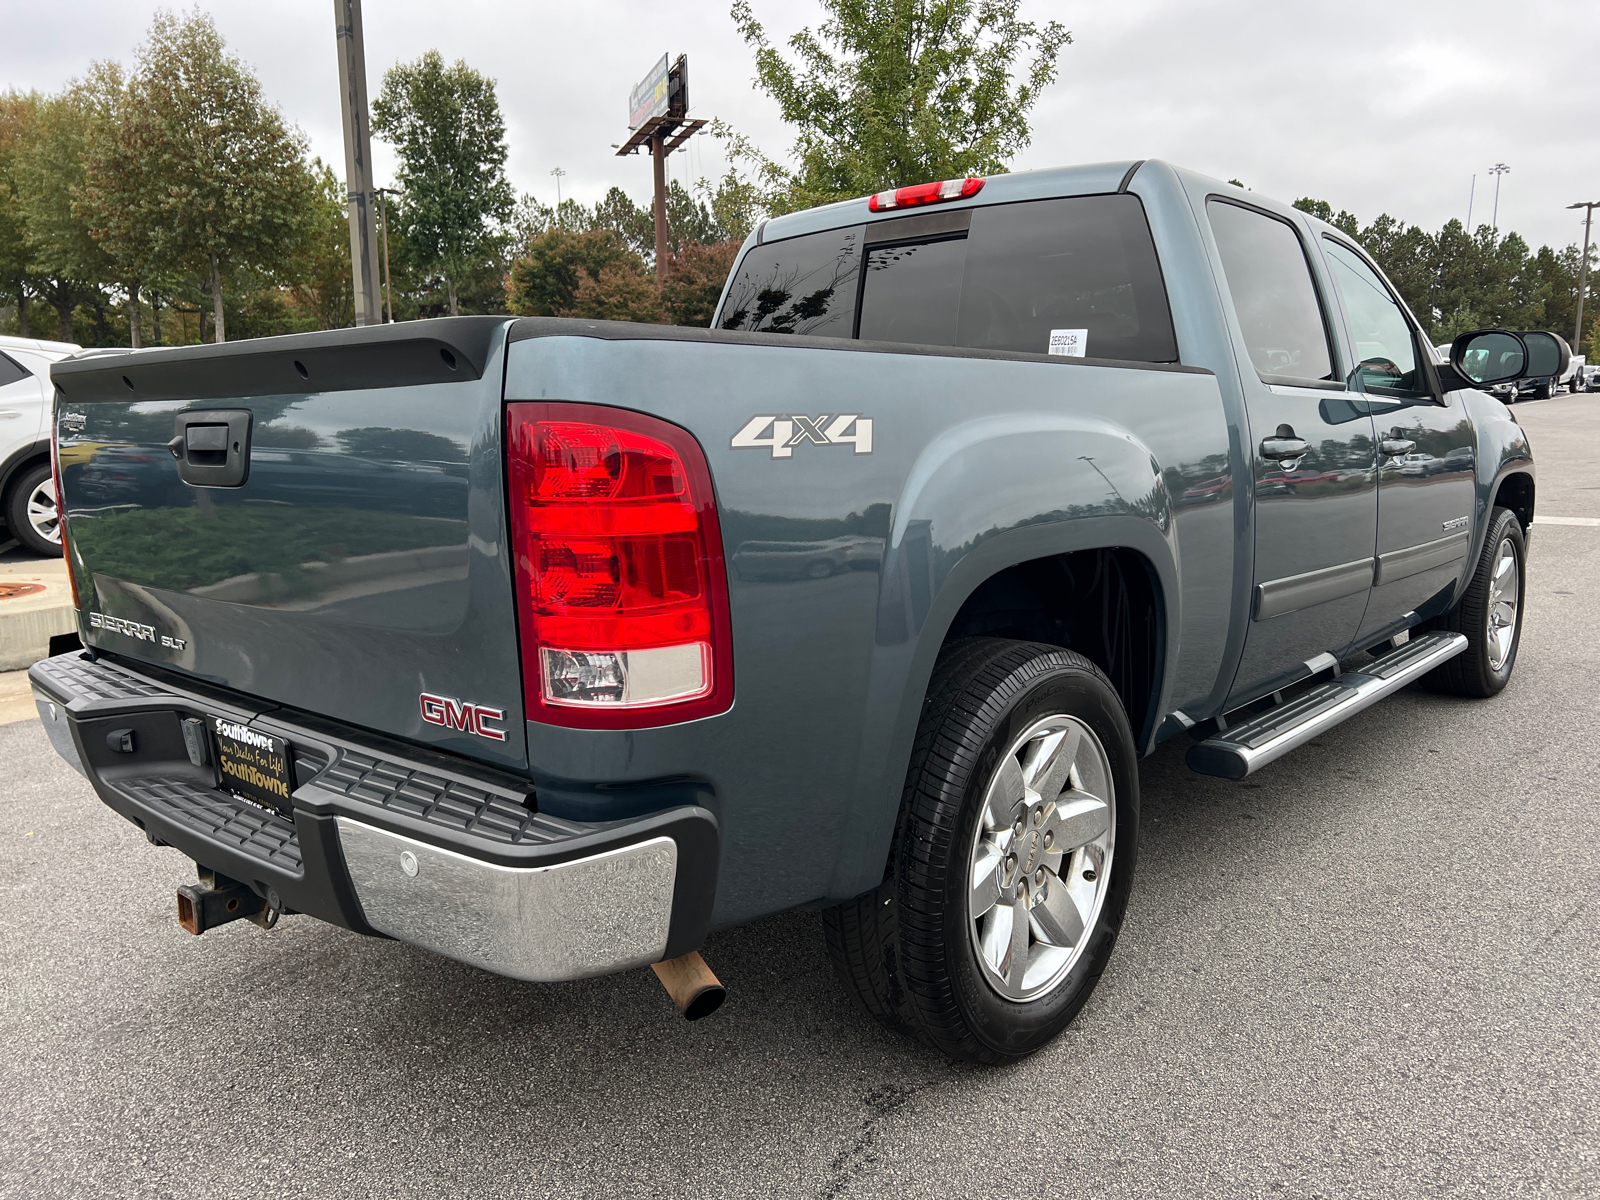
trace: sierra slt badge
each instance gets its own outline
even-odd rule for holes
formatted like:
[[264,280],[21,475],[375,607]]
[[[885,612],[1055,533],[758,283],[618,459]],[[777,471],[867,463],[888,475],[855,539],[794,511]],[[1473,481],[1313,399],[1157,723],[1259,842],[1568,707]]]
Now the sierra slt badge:
[[490,726],[487,722],[504,720],[504,710],[423,692],[420,696],[421,714],[425,722],[470,733],[490,740],[503,741],[507,739],[507,731]]
[[87,614],[90,627],[153,643],[158,643],[164,648],[181,650],[186,648],[187,640],[158,634],[153,626],[122,618],[91,611]]
[[[793,457],[793,448],[805,442],[821,445],[852,445],[856,454],[871,454],[873,419],[856,414],[824,414],[814,417],[807,415],[759,415],[753,417],[731,438],[731,448],[769,448],[773,459]],[[770,428],[771,436],[764,436]]]
[[1442,522],[1442,531],[1447,532],[1467,527],[1470,519],[1467,515]]

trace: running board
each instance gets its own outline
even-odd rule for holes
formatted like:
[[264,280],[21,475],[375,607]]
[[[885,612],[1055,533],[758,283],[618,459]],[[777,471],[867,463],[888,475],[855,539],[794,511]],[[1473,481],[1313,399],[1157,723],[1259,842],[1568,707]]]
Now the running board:
[[1336,679],[1331,680],[1192,746],[1186,756],[1187,765],[1197,773],[1240,780],[1418,678],[1466,649],[1467,639],[1459,633],[1434,632],[1415,637],[1406,644]]

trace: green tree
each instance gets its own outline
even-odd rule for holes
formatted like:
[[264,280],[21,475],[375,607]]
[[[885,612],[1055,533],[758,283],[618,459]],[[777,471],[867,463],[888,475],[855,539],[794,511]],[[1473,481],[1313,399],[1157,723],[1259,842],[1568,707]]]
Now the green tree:
[[109,257],[94,237],[78,203],[84,183],[84,162],[93,125],[105,119],[106,94],[121,86],[116,68],[100,66],[88,82],[73,81],[60,95],[38,100],[34,124],[16,157],[15,174],[32,268],[42,296],[57,310],[60,339],[78,341],[74,312],[80,304],[100,300],[97,286],[110,280],[113,270]]
[[0,297],[16,302],[18,331],[24,337],[31,336],[29,304],[37,285],[32,266],[32,255],[27,236],[27,224],[16,170],[18,155],[33,135],[37,120],[38,96],[11,91],[0,96]]
[[143,169],[159,186],[136,192],[137,225],[151,232],[150,257],[169,271],[190,270],[203,274],[210,288],[216,341],[226,341],[223,277],[234,270],[269,278],[285,268],[301,250],[315,184],[306,163],[303,135],[285,124],[278,110],[264,101],[258,80],[226,48],[210,17],[197,13],[180,20],[165,12],[156,16],[128,90],[127,103],[144,154]]
[[294,301],[311,319],[318,330],[352,326],[354,317],[348,217],[343,183],[327,165],[316,159],[312,165],[316,183],[306,218],[307,228],[301,256],[290,270]]
[[505,127],[495,93],[495,83],[459,60],[448,68],[437,51],[430,51],[415,63],[400,63],[385,73],[380,93],[373,105],[373,130],[395,147],[401,163],[397,176],[405,197],[395,214],[395,223],[403,228],[410,262],[424,271],[443,275],[452,316],[458,312],[458,285],[477,263],[502,251],[503,237],[498,226],[512,215],[514,194],[503,172],[506,159]]
[[[756,56],[756,84],[778,102],[784,119],[796,128],[793,169],[775,163],[723,125],[735,157],[753,164],[767,210],[778,213],[922,181],[1005,172],[1008,160],[1030,140],[1028,115],[1043,88],[1055,78],[1058,52],[1072,40],[1067,30],[1054,20],[1042,26],[1017,19],[1019,0],[821,0],[828,17],[815,32],[807,27],[789,39],[792,60],[773,46],[747,0],[735,0],[730,15]],[[1019,59],[1027,50],[1032,56],[1025,66]]]
[[511,266],[506,283],[506,302],[510,312],[522,315],[559,316],[576,315],[577,295],[584,279],[595,285],[604,273],[634,273],[643,276],[644,267],[640,256],[628,247],[613,229],[595,229],[577,232],[553,226],[534,237]]
[[665,319],[675,325],[709,327],[727,278],[740,247],[740,241],[730,239],[708,245],[689,243],[670,257],[663,274],[661,296]]

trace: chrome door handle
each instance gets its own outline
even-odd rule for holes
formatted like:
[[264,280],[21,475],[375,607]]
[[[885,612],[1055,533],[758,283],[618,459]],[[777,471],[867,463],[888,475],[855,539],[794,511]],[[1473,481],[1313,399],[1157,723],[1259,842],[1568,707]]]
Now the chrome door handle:
[[1297,459],[1305,456],[1310,451],[1309,443],[1303,439],[1291,436],[1271,436],[1263,439],[1260,446],[1260,453],[1263,458],[1279,461]]
[[1380,450],[1385,456],[1396,457],[1407,455],[1415,450],[1416,444],[1415,440],[1396,438],[1387,438],[1380,441]]

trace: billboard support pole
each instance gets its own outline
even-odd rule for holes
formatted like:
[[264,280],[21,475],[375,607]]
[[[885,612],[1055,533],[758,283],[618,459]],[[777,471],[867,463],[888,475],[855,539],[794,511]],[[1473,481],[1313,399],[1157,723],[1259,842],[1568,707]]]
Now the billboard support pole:
[[665,172],[664,168],[666,138],[663,132],[658,131],[651,141],[654,173],[654,220],[656,279],[658,287],[662,284],[667,250],[667,225]]

